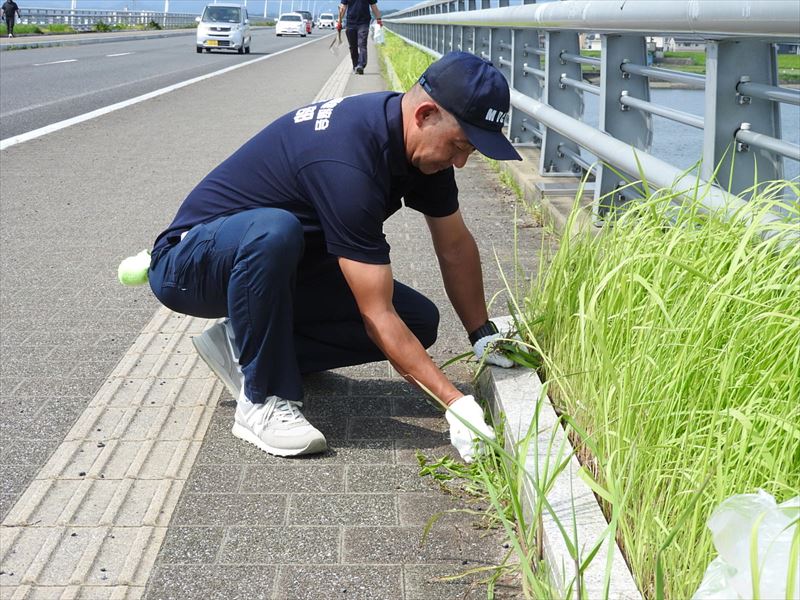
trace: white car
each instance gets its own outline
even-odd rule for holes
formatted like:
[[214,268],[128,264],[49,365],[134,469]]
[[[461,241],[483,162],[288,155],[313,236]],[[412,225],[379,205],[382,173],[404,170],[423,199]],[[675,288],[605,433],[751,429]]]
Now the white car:
[[214,49],[236,50],[239,54],[250,53],[251,35],[247,9],[237,4],[210,4],[205,7],[201,17],[197,17],[196,53],[200,53],[205,49],[207,53]]
[[307,33],[305,18],[299,13],[286,13],[281,14],[276,24],[276,36],[289,35],[299,35],[302,37],[306,37]]
[[325,28],[334,28],[335,22],[334,15],[331,13],[323,13],[319,16],[317,25],[320,29]]

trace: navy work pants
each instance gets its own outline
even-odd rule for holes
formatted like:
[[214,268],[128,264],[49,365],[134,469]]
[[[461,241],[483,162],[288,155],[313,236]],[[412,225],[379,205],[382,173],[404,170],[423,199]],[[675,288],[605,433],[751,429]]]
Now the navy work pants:
[[346,31],[353,68],[360,67],[365,68],[367,64],[367,43],[369,32],[369,24],[363,24],[352,27],[348,27]]
[[[301,374],[382,360],[384,355],[368,336],[353,296],[334,257],[327,256],[317,261],[301,261],[304,251],[303,229],[295,216],[281,209],[259,208],[219,218],[211,222],[193,227],[181,241],[153,253],[149,275],[151,289],[162,304],[177,312],[203,318],[229,317],[233,326],[245,379],[246,395],[252,402],[263,402],[267,396],[276,395],[289,400],[299,400],[303,396]],[[439,314],[435,305],[420,293],[395,281],[393,303],[400,317],[426,348],[433,344],[437,334]]]

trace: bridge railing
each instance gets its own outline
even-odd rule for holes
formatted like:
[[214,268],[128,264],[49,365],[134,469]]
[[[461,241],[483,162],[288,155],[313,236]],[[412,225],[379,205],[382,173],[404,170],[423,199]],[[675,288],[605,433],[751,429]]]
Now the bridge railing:
[[163,28],[171,28],[190,25],[194,25],[196,14],[169,13],[145,11],[119,11],[81,10],[38,8],[21,8],[21,17],[19,21],[22,24],[51,25],[56,24],[68,25],[77,31],[88,31],[94,28],[98,22],[112,27],[116,25],[135,26],[146,26],[153,21]]
[[[506,75],[512,89],[512,108],[507,135],[516,145],[540,147],[539,172],[550,176],[581,175],[591,168],[596,176],[594,213],[598,220],[630,199],[630,191],[616,193],[627,183],[618,174],[637,181],[640,169],[651,185],[691,190],[697,188],[697,177],[712,183],[702,201],[710,209],[737,210],[744,205],[737,197],[758,182],[784,178],[784,160],[800,161],[800,146],[781,137],[779,102],[800,107],[800,90],[778,86],[777,43],[800,44],[800,3],[780,0],[741,1],[653,0],[580,1],[574,0],[513,6],[502,0],[492,9],[488,0],[432,0],[392,14],[384,20],[391,31],[436,57],[454,49],[471,52],[492,61]],[[693,175],[649,154],[653,140],[653,115],[703,130],[701,173]],[[704,76],[651,66],[648,60],[648,36],[691,38],[705,42],[706,72]],[[650,99],[650,80],[669,81],[704,90],[705,118],[657,104]],[[584,92],[599,96],[599,128],[591,127],[582,121]],[[600,34],[601,48],[600,58],[581,55],[581,34]],[[600,69],[599,85],[583,80],[581,68],[585,63]],[[580,155],[583,147],[602,161],[594,167]]]

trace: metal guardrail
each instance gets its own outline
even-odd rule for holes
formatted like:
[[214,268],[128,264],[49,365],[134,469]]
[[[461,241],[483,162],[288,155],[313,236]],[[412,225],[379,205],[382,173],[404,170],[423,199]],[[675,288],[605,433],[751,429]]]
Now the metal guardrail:
[[103,23],[111,27],[116,25],[133,26],[146,26],[153,21],[163,28],[170,28],[195,24],[196,14],[170,13],[143,11],[114,11],[55,9],[39,8],[21,8],[20,24],[52,25],[54,24],[67,25],[78,31],[88,31],[94,29],[97,23]]
[[[555,176],[579,175],[592,168],[596,177],[594,214],[598,220],[629,200],[624,193],[615,193],[625,184],[609,165],[634,181],[639,179],[639,167],[653,186],[693,190],[698,187],[697,177],[649,154],[653,137],[652,115],[665,118],[704,130],[700,185],[713,180],[702,202],[710,209],[733,212],[746,205],[738,196],[760,181],[782,179],[784,159],[800,160],[800,146],[781,139],[779,102],[800,105],[800,91],[778,86],[777,42],[800,44],[800,3],[780,0],[738,1],[566,0],[537,5],[530,0],[513,7],[503,0],[493,9],[487,0],[438,0],[429,1],[392,14],[383,20],[391,31],[435,57],[455,49],[471,52],[492,61],[505,74],[512,88],[512,107],[508,135],[515,144],[541,147],[539,173]],[[705,42],[706,76],[685,73],[647,65],[647,39],[647,35],[691,37]],[[705,118],[650,102],[650,79],[670,81],[705,90]],[[599,129],[582,123],[583,92],[599,95]],[[580,55],[580,34],[600,33],[601,58]],[[584,63],[600,68],[599,86],[583,80],[581,67]],[[580,156],[580,147],[594,154],[603,163],[593,166]]]

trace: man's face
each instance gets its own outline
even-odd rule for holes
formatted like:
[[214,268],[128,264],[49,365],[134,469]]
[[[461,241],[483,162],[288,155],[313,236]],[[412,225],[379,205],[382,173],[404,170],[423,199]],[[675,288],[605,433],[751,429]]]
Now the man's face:
[[475,149],[470,143],[459,124],[452,115],[437,107],[435,110],[425,111],[417,116],[417,141],[410,154],[410,163],[425,174],[432,174],[453,166],[459,169],[465,165],[470,155]]

